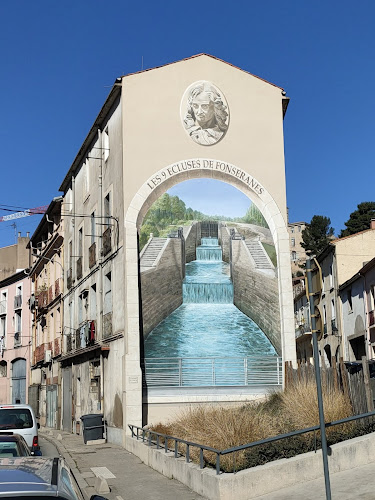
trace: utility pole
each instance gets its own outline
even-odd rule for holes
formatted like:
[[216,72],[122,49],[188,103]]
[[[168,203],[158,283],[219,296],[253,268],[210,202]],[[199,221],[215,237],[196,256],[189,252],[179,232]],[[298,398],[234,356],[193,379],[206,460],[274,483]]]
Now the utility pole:
[[313,348],[314,364],[316,381],[319,413],[319,419],[321,435],[322,453],[324,473],[325,482],[326,498],[327,500],[331,500],[331,492],[329,470],[328,464],[326,432],[325,425],[322,392],[321,384],[320,365],[317,334],[318,334],[316,326],[316,313],[314,301],[314,295],[312,273],[311,259],[308,259],[306,263],[308,290],[307,289],[310,311],[312,336],[313,340]]

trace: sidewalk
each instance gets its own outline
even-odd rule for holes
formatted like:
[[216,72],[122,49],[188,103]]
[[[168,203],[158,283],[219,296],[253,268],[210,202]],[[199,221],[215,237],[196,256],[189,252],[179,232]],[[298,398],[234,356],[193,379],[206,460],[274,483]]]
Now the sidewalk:
[[[149,499],[160,500],[204,500],[204,498],[192,491],[184,485],[176,480],[168,479],[142,463],[139,458],[133,455],[123,448],[113,444],[107,443],[95,445],[85,445],[82,437],[62,431],[52,430],[44,428],[39,431],[41,436],[53,443],[71,468],[81,488],[89,499],[92,494],[98,494],[94,488],[96,477],[91,467],[106,467],[113,477],[106,479],[112,492],[100,494],[111,500],[145,500]],[[57,439],[60,434],[61,439]]]

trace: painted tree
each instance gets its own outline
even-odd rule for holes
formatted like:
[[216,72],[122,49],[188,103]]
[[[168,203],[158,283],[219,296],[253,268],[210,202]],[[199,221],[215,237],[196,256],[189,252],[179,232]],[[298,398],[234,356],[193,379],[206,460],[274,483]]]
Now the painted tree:
[[242,220],[246,223],[268,228],[268,225],[263,215],[260,210],[256,207],[256,205],[252,203],[246,213]]
[[306,251],[307,254],[312,255],[316,255],[320,253],[329,243],[333,239],[334,235],[334,229],[330,226],[331,222],[330,218],[324,216],[318,215],[314,215],[311,220],[310,224],[302,231],[302,237],[303,241],[301,245]]
[[372,218],[375,218],[375,202],[363,202],[357,205],[357,210],[351,213],[349,218],[347,222],[345,222],[346,229],[341,230],[340,237],[348,236],[370,228],[370,223]]

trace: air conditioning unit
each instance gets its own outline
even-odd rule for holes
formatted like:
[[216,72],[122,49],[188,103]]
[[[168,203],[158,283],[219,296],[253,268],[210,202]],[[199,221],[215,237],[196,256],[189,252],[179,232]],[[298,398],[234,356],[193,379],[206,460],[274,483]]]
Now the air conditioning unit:
[[52,351],[50,350],[45,350],[44,355],[44,362],[47,363],[51,362],[52,355]]

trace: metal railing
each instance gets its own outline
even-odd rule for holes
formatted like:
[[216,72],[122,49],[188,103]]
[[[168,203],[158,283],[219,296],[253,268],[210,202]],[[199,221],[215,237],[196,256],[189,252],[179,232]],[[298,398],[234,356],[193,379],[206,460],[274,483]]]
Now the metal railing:
[[268,356],[231,357],[215,358],[145,358],[143,363],[145,385],[149,387],[188,387],[211,386],[282,386],[282,358],[277,356]]
[[[148,446],[156,445],[156,449],[164,448],[165,453],[173,451],[175,459],[182,455],[178,450],[178,445],[182,444],[186,446],[186,451],[185,455],[187,464],[190,462],[190,448],[194,447],[199,449],[200,461],[200,469],[204,469],[205,463],[203,452],[208,451],[216,454],[216,474],[219,475],[221,470],[220,465],[220,457],[224,455],[233,454],[233,473],[237,472],[236,461],[236,452],[246,450],[261,445],[312,432],[315,433],[321,429],[319,425],[283,434],[238,446],[222,450],[216,449],[205,445],[182,439],[169,435],[146,429],[130,424],[129,427],[132,437],[147,443]],[[327,428],[357,420],[375,416],[375,411],[349,417],[336,421],[325,423],[325,427]],[[174,446],[169,447],[169,442],[174,442]],[[316,438],[315,440],[315,452],[316,450]]]

